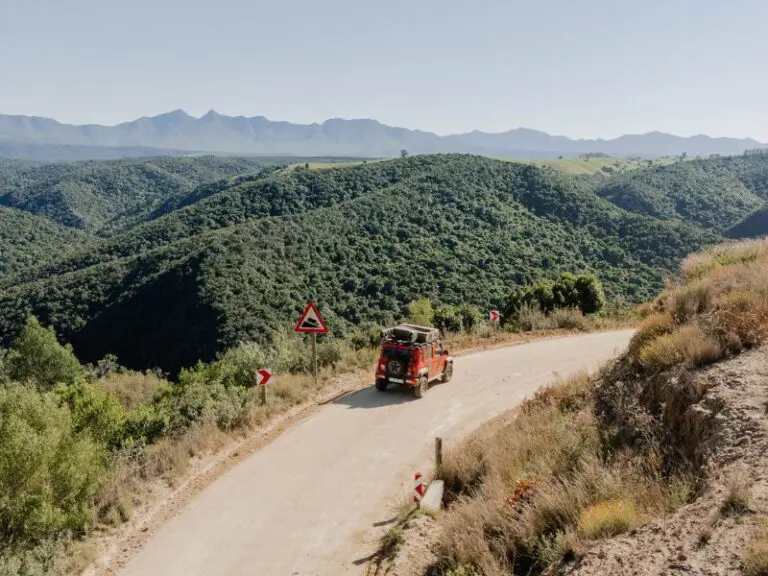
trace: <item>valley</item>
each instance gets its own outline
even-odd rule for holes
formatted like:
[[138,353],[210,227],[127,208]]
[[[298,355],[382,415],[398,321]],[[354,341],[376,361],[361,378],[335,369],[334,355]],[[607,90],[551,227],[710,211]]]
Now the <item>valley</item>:
[[[768,155],[757,152],[736,156],[639,162],[595,159],[514,162],[463,154],[414,155],[388,160],[310,158],[158,157],[52,164],[7,160],[0,162],[0,421],[7,443],[0,442],[0,483],[15,501],[33,507],[35,524],[19,524],[21,508],[0,508],[0,537],[13,544],[0,560],[0,573],[25,564],[51,574],[70,574],[82,568],[95,533],[105,538],[153,502],[147,490],[166,490],[193,468],[242,436],[251,437],[280,419],[315,405],[333,382],[370,373],[381,327],[403,319],[442,327],[451,347],[480,348],[511,343],[518,333],[558,334],[629,326],[648,313],[648,302],[678,277],[681,263],[690,254],[738,237],[760,236],[768,192]],[[581,336],[466,357],[466,365],[489,370],[486,383],[459,370],[460,398],[439,387],[418,406],[396,395],[371,399],[372,388],[333,403],[304,424],[311,436],[348,433],[377,414],[383,431],[397,412],[430,426],[446,411],[457,414],[453,439],[458,443],[471,430],[545,384],[559,367],[543,359],[552,345],[566,372],[597,365],[631,336],[628,331]],[[292,560],[290,548],[268,560],[257,554],[248,561],[266,567],[343,573],[362,547],[375,548],[380,529],[351,544],[339,536],[332,551],[315,544],[305,561]],[[290,331],[307,299],[316,299],[332,333],[318,339],[320,383],[313,382],[305,341]],[[171,522],[126,569],[130,574],[182,566],[165,551],[181,544]],[[319,508],[318,532],[342,522],[351,535],[363,517],[373,518],[397,488],[386,480],[369,508],[357,492],[353,508],[335,518]],[[249,482],[239,477],[255,466],[265,487],[279,487],[260,462],[301,431],[297,429],[231,469],[234,494]],[[416,442],[412,452],[397,451],[374,472],[394,480],[425,448]],[[275,493],[272,515],[287,538],[295,537],[303,515],[285,516],[283,504],[293,495]],[[268,405],[253,386],[258,369],[272,367],[278,382]],[[520,394],[505,393],[509,377],[508,357],[526,368]],[[25,484],[15,484],[10,470],[31,453],[37,467],[24,472]],[[284,466],[321,479],[321,473],[288,459],[268,464],[270,470]],[[235,505],[221,520],[234,520],[241,508],[225,494],[215,509]],[[576,285],[588,287],[591,305],[573,304]],[[368,457],[352,450],[342,476]],[[223,478],[201,494],[204,502],[227,486]],[[501,312],[501,326],[485,319],[493,308]],[[221,550],[253,543],[229,538]],[[228,559],[238,571],[242,550]],[[224,559],[201,546],[218,566]],[[295,487],[313,501],[312,489]],[[204,571],[211,567],[202,559],[194,563]]]

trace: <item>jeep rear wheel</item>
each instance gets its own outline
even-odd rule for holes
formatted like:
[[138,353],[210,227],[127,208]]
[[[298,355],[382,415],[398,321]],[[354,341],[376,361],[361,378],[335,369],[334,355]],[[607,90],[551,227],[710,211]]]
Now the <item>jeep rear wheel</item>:
[[385,379],[377,379],[375,383],[375,386],[378,391],[386,391],[388,387],[388,381]]
[[445,383],[449,382],[452,378],[453,368],[453,364],[451,363],[447,363],[442,377],[442,382]]
[[428,381],[425,375],[419,379],[417,383],[413,388],[413,393],[416,398],[422,398],[426,392],[428,387]]

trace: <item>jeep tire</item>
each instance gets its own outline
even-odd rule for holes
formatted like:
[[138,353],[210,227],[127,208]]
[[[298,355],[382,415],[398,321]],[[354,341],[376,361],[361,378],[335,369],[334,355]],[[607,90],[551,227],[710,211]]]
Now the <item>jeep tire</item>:
[[445,383],[449,382],[452,378],[453,368],[453,364],[451,363],[447,363],[445,367],[444,372],[442,376],[442,382]]
[[414,396],[418,399],[422,398],[426,392],[428,388],[428,381],[426,376],[422,376],[417,382],[413,389]]
[[378,391],[386,391],[388,387],[388,381],[385,379],[377,379],[375,383],[375,386]]

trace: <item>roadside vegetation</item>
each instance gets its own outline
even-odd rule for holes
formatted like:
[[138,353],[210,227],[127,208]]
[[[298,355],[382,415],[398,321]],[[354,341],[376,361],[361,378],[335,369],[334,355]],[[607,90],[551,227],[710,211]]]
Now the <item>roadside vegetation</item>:
[[[631,531],[696,499],[706,487],[706,447],[714,432],[711,425],[705,425],[697,411],[686,410],[707,393],[694,377],[699,369],[763,344],[768,336],[768,241],[755,241],[717,246],[691,256],[682,263],[682,272],[644,312],[645,316],[626,353],[595,375],[585,374],[543,389],[517,409],[486,425],[446,456],[441,475],[446,482],[448,510],[440,518],[442,536],[438,548],[439,559],[429,574],[524,575],[551,573],[581,557],[598,542]],[[728,482],[720,515],[740,515],[750,508],[749,481],[736,473]],[[745,554],[745,573],[765,574],[765,533],[760,533]],[[716,517],[699,540],[707,542]]]
[[[60,344],[54,331],[31,316],[10,349],[0,351],[0,574],[63,574],[73,569],[74,558],[86,563],[90,557],[79,547],[88,533],[129,521],[142,499],[144,485],[159,479],[172,485],[187,472],[190,458],[211,453],[225,446],[235,435],[244,434],[294,407],[312,401],[336,375],[371,369],[379,352],[380,326],[371,323],[358,325],[346,338],[320,338],[317,357],[321,371],[320,389],[313,382],[306,339],[286,330],[277,334],[269,347],[252,341],[230,349],[214,361],[182,370],[172,382],[159,371],[136,372],[122,367],[116,357],[108,356],[94,364],[82,365],[71,346]],[[448,348],[454,351],[513,342],[520,339],[517,326],[494,327],[476,307],[437,305],[425,298],[410,302],[406,321],[440,326]],[[258,370],[267,366],[278,374],[265,406],[255,384]]]

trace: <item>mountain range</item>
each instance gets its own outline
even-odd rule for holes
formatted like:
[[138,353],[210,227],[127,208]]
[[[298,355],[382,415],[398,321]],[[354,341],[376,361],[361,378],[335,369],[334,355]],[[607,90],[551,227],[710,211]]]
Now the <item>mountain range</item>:
[[372,119],[329,119],[322,123],[302,124],[270,120],[264,117],[225,116],[212,110],[200,118],[193,117],[181,109],[151,117],[145,117],[113,126],[64,124],[50,118],[0,114],[0,157],[52,160],[100,159],[125,157],[214,153],[248,155],[387,157],[396,156],[403,150],[416,154],[439,153],[468,153],[516,159],[537,159],[576,156],[586,154],[647,157],[687,155],[691,156],[730,155],[768,146],[753,139],[715,138],[704,135],[684,137],[658,132],[635,135],[625,135],[615,139],[574,139],[525,128],[519,128],[500,133],[473,132],[442,136],[429,132],[389,126]]

